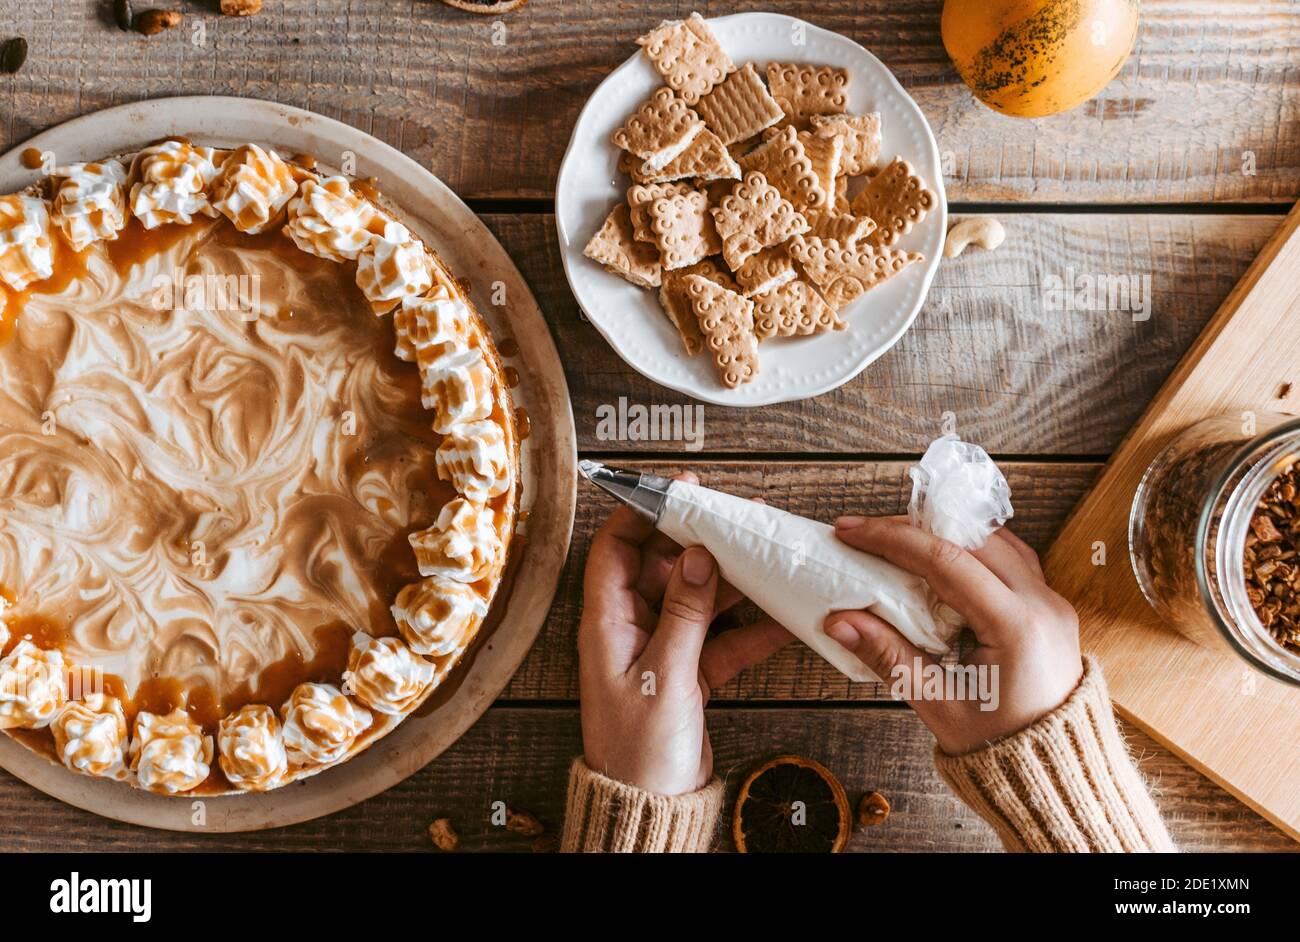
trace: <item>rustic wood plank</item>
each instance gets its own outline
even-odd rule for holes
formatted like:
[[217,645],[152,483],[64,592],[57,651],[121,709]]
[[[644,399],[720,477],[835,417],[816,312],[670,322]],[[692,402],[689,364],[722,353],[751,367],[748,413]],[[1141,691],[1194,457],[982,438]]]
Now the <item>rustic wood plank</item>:
[[[278,0],[250,19],[219,18],[209,4],[186,4],[183,26],[149,39],[113,28],[108,4],[96,0],[0,1],[6,33],[26,36],[32,53],[22,73],[0,80],[4,146],[10,146],[51,125],[112,104],[166,95],[223,94],[267,98],[307,108],[348,122],[409,153],[466,197],[549,197],[574,122],[587,97],[612,68],[635,51],[634,38],[663,19],[681,17],[694,8],[710,16],[772,7],[749,0],[533,3],[497,21],[455,10],[436,2],[360,4],[342,0]],[[1032,121],[1005,118],[978,104],[955,75],[939,39],[940,0],[900,4],[883,0],[804,0],[782,4],[781,10],[859,40],[887,64],[916,98],[938,135],[951,200],[1122,201],[1292,201],[1300,190],[1300,85],[1293,80],[1300,57],[1293,6],[1285,0],[1255,0],[1210,6],[1177,0],[1147,0],[1135,53],[1102,96],[1068,114]]]
[[[624,363],[581,315],[562,272],[552,216],[492,215],[485,218],[522,269],[548,318],[566,366],[581,450],[608,452],[741,452],[894,454],[920,453],[941,430],[947,412],[960,434],[999,454],[1105,455],[1112,450],[1281,220],[1281,216],[1017,214],[1000,216],[1008,241],[992,254],[975,249],[942,264],[924,310],[899,344],[849,384],[816,399],[753,410],[702,405],[650,382]],[[617,413],[624,406],[691,406],[703,420],[703,441],[648,441],[605,436],[598,419],[607,409]],[[1102,285],[1098,310],[1049,310],[1044,292],[1051,277]],[[1140,289],[1126,298],[1117,290],[1121,280]],[[1113,297],[1103,277],[1117,286]]]
[[[110,822],[64,805],[0,771],[0,818],[15,825],[0,831],[0,852],[39,851],[318,850],[402,851],[431,849],[424,830],[434,817],[451,816],[467,851],[530,852],[531,842],[489,824],[493,801],[534,812],[552,832],[561,826],[568,765],[582,751],[577,711],[571,707],[548,709],[494,707],[449,751],[402,784],[358,806],[317,821],[273,831],[240,835],[174,834]],[[986,851],[1000,849],[992,830],[953,796],[932,769],[932,736],[909,710],[891,707],[787,710],[710,709],[708,721],[719,773],[728,782],[727,812],[746,773],[767,757],[790,751],[819,759],[839,777],[854,803],[865,791],[880,790],[894,809],[884,825],[854,835],[850,851]],[[1155,783],[1171,832],[1183,851],[1296,850],[1296,845],[1258,816],[1131,728],[1127,735],[1146,775]],[[714,847],[730,851],[729,820],[723,817]]]
[[[1300,349],[1300,284],[1294,275],[1300,264],[1300,207],[1296,206],[1154,399],[1053,546],[1046,567],[1052,581],[1079,609],[1083,642],[1096,650],[1110,678],[1112,695],[1126,715],[1300,840],[1300,749],[1300,687],[1252,671],[1221,639],[1217,645],[1193,643],[1214,629],[1195,630],[1191,620],[1156,612],[1148,603],[1130,566],[1095,567],[1088,558],[1097,546],[1123,546],[1128,537],[1129,515],[1125,512],[1152,462],[1176,436],[1204,419],[1278,411],[1294,414],[1294,401],[1287,401]],[[1144,522],[1154,544],[1184,539],[1173,524],[1152,513]],[[1155,562],[1154,581],[1161,590],[1187,592]],[[1179,498],[1194,503],[1198,498],[1191,485],[1172,477],[1154,486],[1186,488]],[[1258,743],[1290,743],[1278,753],[1258,750]],[[1219,556],[1219,572],[1241,564]],[[1199,551],[1179,545],[1178,550],[1199,556]],[[1231,575],[1220,575],[1221,584],[1230,585]],[[1202,455],[1214,455],[1210,446],[1202,446]]]
[[[774,506],[827,522],[842,513],[863,512],[874,515],[904,513],[910,492],[909,462],[765,463],[645,461],[640,466],[666,474],[689,467],[697,471],[703,483],[745,496],[760,496]],[[591,536],[615,506],[611,498],[581,482],[571,551],[548,620],[529,655],[502,696],[509,701],[568,700],[577,698],[576,630],[582,607],[582,570]],[[804,645],[793,644],[714,692],[714,701],[793,700],[859,700],[888,698],[883,685],[851,683]],[[1011,486],[1017,515],[1011,527],[1037,549],[1045,549],[1070,509],[1090,485],[1100,464],[1010,462],[1002,465]],[[740,612],[742,618],[753,617],[752,609]]]

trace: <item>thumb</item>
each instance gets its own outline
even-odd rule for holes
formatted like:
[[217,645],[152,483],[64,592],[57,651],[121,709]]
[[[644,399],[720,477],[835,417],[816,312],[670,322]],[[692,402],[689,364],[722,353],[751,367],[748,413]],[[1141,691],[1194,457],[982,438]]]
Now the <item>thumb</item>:
[[[936,659],[913,644],[888,622],[867,611],[843,611],[831,613],[824,622],[824,630],[828,636],[851,651],[873,671],[887,687],[900,678],[900,672],[913,673],[917,665],[926,666],[937,663]],[[943,723],[950,706],[947,702],[913,697],[907,701],[926,724],[933,730]],[[907,686],[915,694],[919,685],[914,682]]]
[[709,625],[714,617],[718,584],[718,568],[713,558],[703,547],[686,548],[675,563],[663,598],[658,624],[645,649],[643,659],[662,667],[673,675],[681,673],[694,681],[698,674],[700,656]]

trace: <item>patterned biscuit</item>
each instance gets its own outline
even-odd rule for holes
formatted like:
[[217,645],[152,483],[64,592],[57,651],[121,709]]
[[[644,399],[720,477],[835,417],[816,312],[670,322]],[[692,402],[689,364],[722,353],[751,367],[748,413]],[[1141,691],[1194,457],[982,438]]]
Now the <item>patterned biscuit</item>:
[[844,113],[847,106],[847,93],[850,77],[847,70],[829,67],[780,63],[773,62],[767,65],[768,86],[773,97],[785,113],[784,125],[794,124],[800,130],[808,129],[810,116]]
[[634,237],[638,240],[653,243],[655,238],[650,226],[648,211],[649,204],[662,197],[685,194],[694,188],[688,183],[680,182],[636,184],[628,189],[627,198]]
[[754,305],[750,300],[704,277],[693,275],[684,279],[688,298],[699,323],[704,342],[712,354],[722,382],[731,389],[752,379],[758,372],[757,338],[754,332]]
[[911,263],[922,260],[922,255],[873,245],[865,239],[852,248],[846,247],[833,240],[825,240],[815,237],[799,236],[791,244],[789,250],[791,256],[801,267],[810,280],[818,287],[823,298],[835,309],[839,310]]
[[662,168],[685,150],[705,126],[693,110],[669,88],[661,88],[639,106],[637,110],[611,137],[612,143],[641,159],[645,169],[654,170]]
[[733,271],[742,266],[746,259],[766,247],[777,245],[809,229],[807,220],[759,171],[748,173],[711,212],[721,239],[723,256]]
[[745,297],[752,297],[770,291],[795,279],[797,274],[787,252],[781,246],[766,248],[748,258],[735,270],[735,279]]
[[709,211],[707,197],[701,192],[692,190],[688,193],[659,198],[651,202],[648,207],[651,228],[664,270],[673,270],[691,265],[721,251],[722,245],[712,216]]
[[584,249],[584,255],[603,265],[606,269],[620,275],[630,282],[641,287],[652,288],[661,285],[662,271],[658,251],[655,246],[636,240],[633,233],[629,209],[626,203],[620,203],[611,212],[600,229]]
[[818,137],[807,131],[799,131],[796,138],[801,143],[822,188],[825,193],[832,197],[836,192],[837,182],[842,172],[841,167],[844,142],[840,136]]
[[746,173],[753,170],[759,171],[799,210],[822,210],[830,205],[830,195],[823,188],[796,130],[792,126],[771,133],[767,140],[738,160],[740,167]]
[[843,141],[843,160],[841,172],[850,176],[857,176],[869,172],[876,166],[881,146],[881,125],[879,112],[863,115],[814,115],[810,117],[812,134],[822,137],[840,137]]
[[700,99],[695,108],[711,130],[727,145],[750,139],[781,120],[784,115],[780,107],[769,93],[752,64],[747,63]]
[[845,247],[853,247],[859,238],[870,234],[876,227],[875,221],[866,216],[856,216],[847,212],[831,212],[813,213],[805,213],[810,225],[808,234],[827,240],[835,240]]
[[870,216],[877,223],[877,229],[867,237],[873,245],[892,246],[926,216],[937,204],[937,197],[913,171],[909,163],[896,157],[892,162],[869,178],[865,187],[851,203],[854,214]]
[[677,91],[688,104],[694,104],[736,68],[699,13],[693,13],[686,21],[665,21],[659,27],[636,40],[669,87]]
[[664,182],[692,178],[699,182],[708,182],[718,180],[734,180],[740,177],[740,168],[718,137],[706,128],[700,132],[685,150],[660,170],[654,170],[643,164],[636,176],[645,182]]
[[688,355],[693,357],[703,346],[703,336],[686,290],[685,277],[692,275],[704,277],[730,290],[736,290],[736,285],[730,274],[720,262],[714,259],[706,259],[693,265],[669,272],[665,272],[659,294],[660,305],[678,331]]
[[754,328],[756,336],[761,340],[777,337],[805,336],[834,329],[841,330],[846,326],[837,313],[818,293],[812,286],[801,280],[792,280],[754,297]]

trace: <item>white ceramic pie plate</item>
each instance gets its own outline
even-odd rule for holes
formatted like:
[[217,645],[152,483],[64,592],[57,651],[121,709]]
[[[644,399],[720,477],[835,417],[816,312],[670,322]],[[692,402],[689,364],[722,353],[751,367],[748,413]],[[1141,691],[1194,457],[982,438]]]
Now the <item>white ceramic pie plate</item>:
[[946,230],[946,206],[937,141],[918,106],[881,62],[855,41],[788,16],[769,13],[746,13],[707,20],[725,50],[736,63],[754,62],[760,70],[769,61],[822,64],[848,69],[851,76],[848,112],[880,111],[882,121],[882,160],[900,156],[909,161],[939,197],[939,208],[899,242],[899,247],[923,253],[926,258],[867,294],[842,312],[849,328],[811,338],[770,340],[760,346],[760,372],[754,380],[730,391],[721,384],[711,361],[705,354],[687,357],[675,330],[660,309],[656,293],[635,287],[581,254],[615,203],[625,198],[626,183],[616,168],[618,153],[609,136],[663,81],[639,50],[601,82],[578,118],[557,182],[556,219],[563,263],[571,287],[587,317],[626,362],[653,381],[708,402],[732,406],[756,406],[805,398],[825,393],[847,382],[894,345],[916,318],[938,266]]
[[[381,194],[401,210],[404,221],[441,255],[458,278],[469,283],[472,297],[498,342],[513,337],[520,352],[503,360],[520,372],[520,382],[511,395],[528,413],[532,433],[522,444],[522,510],[530,512],[513,551],[527,554],[495,601],[489,624],[507,607],[509,618],[475,644],[458,670],[459,685],[427,715],[410,715],[397,729],[343,765],[267,794],[195,799],[153,795],[122,784],[74,774],[0,734],[0,766],[48,794],[76,806],[120,821],[172,830],[231,832],[291,825],[349,807],[401,782],[454,743],[482,714],[504,688],[530,648],[548,612],[568,550],[575,508],[576,449],[571,407],[562,366],[543,317],[528,286],[501,245],[457,196],[431,173],[401,153],[351,126],[299,109],[265,101],[227,97],[180,97],[139,102],[84,116],[40,134],[0,157],[0,193],[14,192],[37,180],[39,172],[23,168],[19,154],[28,147],[52,152],[58,165],[132,151],[170,134],[184,134],[198,143],[227,145],[254,142],[274,147],[283,154],[310,153],[325,167],[338,168],[351,152],[358,177],[378,176]],[[494,283],[504,284],[506,306],[492,305]]]

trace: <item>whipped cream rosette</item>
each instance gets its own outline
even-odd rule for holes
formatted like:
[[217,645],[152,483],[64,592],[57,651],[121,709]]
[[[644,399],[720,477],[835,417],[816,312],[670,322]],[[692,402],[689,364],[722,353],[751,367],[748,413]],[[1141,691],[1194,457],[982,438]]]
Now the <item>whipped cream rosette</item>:
[[127,219],[125,185],[128,171],[118,160],[107,159],[101,161],[82,163],[56,169],[53,174],[55,185],[51,214],[53,220],[74,250],[80,252],[94,242],[114,239],[125,226]]
[[452,297],[444,286],[438,285],[425,296],[408,299],[403,303],[403,309],[407,313],[412,345],[416,352],[416,358],[422,367],[427,367],[448,353],[468,348],[472,328],[472,311],[463,301]]
[[218,738],[219,762],[222,772],[232,785],[252,791],[263,791],[279,786],[289,768],[280,722],[272,707],[250,703],[235,713],[221,719]]
[[436,673],[435,665],[416,654],[399,638],[375,638],[359,632],[353,635],[347,670],[344,674],[345,688],[363,704],[383,714],[400,715],[413,708],[433,685]]
[[68,703],[58,712],[50,726],[58,756],[69,769],[88,775],[123,780],[128,777],[127,756],[129,738],[127,720],[121,703],[117,698],[100,693],[91,693],[82,700]]
[[0,663],[0,729],[17,728],[41,729],[47,726],[68,698],[68,678],[67,665],[61,652],[43,650],[26,640],[21,640]]
[[434,576],[409,585],[399,591],[391,612],[403,637],[414,653],[441,658],[464,648],[474,636],[489,610],[486,601],[471,585],[441,576]]
[[340,758],[349,751],[359,735],[371,726],[374,717],[365,708],[357,705],[337,687],[327,684],[305,683],[298,686],[282,709],[284,743],[290,761],[302,765],[330,763]]
[[185,711],[178,708],[165,716],[142,711],[136,716],[135,729],[130,748],[130,766],[140,786],[148,790],[169,794],[178,794],[193,790],[208,778],[213,754],[213,741]]
[[504,547],[493,521],[493,511],[489,508],[458,497],[443,507],[434,525],[428,529],[411,534],[409,540],[415,552],[418,567],[422,577],[442,576],[461,583],[476,583],[489,577],[498,566],[504,554]]
[[178,140],[169,140],[140,152],[136,157],[132,172],[137,181],[132,186],[130,196],[131,211],[147,230],[169,223],[189,225],[197,214],[214,218],[218,215],[209,199],[207,189],[217,175],[219,168],[217,161],[223,156],[212,148],[196,147]]
[[356,260],[373,238],[369,226],[376,213],[374,206],[355,192],[347,178],[337,176],[318,181],[309,179],[301,185],[297,195],[288,202],[285,230],[300,249],[310,254],[337,262]]
[[434,263],[424,246],[404,225],[392,220],[386,220],[378,233],[373,233],[369,242],[357,258],[356,282],[376,313],[383,314],[390,311],[406,298],[417,298],[427,291],[434,285]]
[[253,143],[235,150],[224,162],[212,188],[212,206],[231,221],[242,232],[254,234],[264,231],[278,216],[295,193],[298,185],[288,164],[273,152],[268,152]]
[[448,435],[458,426],[464,426],[490,418],[494,407],[494,375],[481,350],[470,348],[448,352],[421,370],[423,382],[423,405],[434,412],[433,428],[437,433]]
[[[0,451],[14,466],[0,481],[0,584],[17,596],[14,614],[65,627],[49,652],[23,640],[0,663],[0,728],[43,729],[58,760],[73,771],[174,795],[267,791],[350,758],[392,730],[441,683],[471,644],[500,585],[516,518],[519,452],[509,384],[487,327],[435,251],[343,176],[322,177],[253,143],[225,151],[168,139],[131,155],[63,166],[26,192],[0,198],[0,281],[23,343],[0,342]],[[394,588],[384,547],[432,513],[435,523],[408,536],[421,581]],[[71,667],[112,674],[120,699],[97,693],[68,703]],[[153,683],[176,685],[192,712],[131,712]],[[346,670],[322,679],[317,666],[334,653],[331,627],[341,623],[354,636]],[[247,703],[270,667],[290,696],[286,703]],[[373,316],[392,312],[395,361],[374,343],[386,329]],[[259,293],[258,309],[280,313],[247,323],[243,281]],[[186,276],[183,302],[155,285],[178,271]],[[57,293],[41,286],[67,264]],[[204,291],[190,295],[190,276],[201,276]],[[0,603],[0,647],[9,643]],[[54,435],[45,431],[47,408],[55,414]]]
[[451,482],[458,492],[470,500],[485,502],[506,493],[511,487],[511,457],[501,425],[487,421],[476,421],[453,426],[437,449],[436,464],[439,477]]
[[49,213],[45,202],[34,197],[15,194],[0,198],[0,280],[16,291],[21,291],[34,282],[48,278],[53,274],[53,257]]

